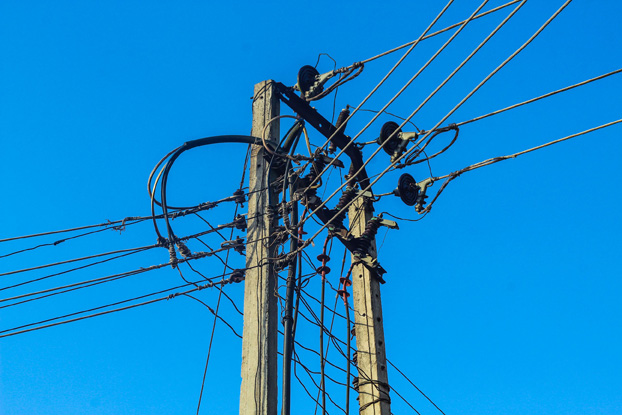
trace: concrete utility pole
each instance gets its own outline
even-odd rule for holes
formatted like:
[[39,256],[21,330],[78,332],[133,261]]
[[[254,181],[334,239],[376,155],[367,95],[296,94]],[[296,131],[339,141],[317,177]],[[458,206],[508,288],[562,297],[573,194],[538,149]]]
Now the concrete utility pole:
[[[276,290],[276,277],[272,263],[267,258],[275,258],[275,245],[273,239],[274,226],[268,214],[268,206],[275,206],[276,195],[269,185],[274,179],[268,169],[269,162],[264,157],[265,149],[260,145],[253,145],[250,163],[247,242],[246,253],[246,270],[244,304],[244,317],[241,374],[242,378],[240,398],[240,415],[277,415],[277,342],[278,316]],[[279,115],[280,103],[274,92],[273,81],[265,81],[255,85],[254,92],[252,131],[253,137],[261,137],[265,126],[271,119]],[[266,141],[278,142],[279,133],[279,122],[274,122],[266,130]]]
[[[355,328],[357,352],[357,364],[359,375],[359,381],[358,386],[360,415],[391,415],[390,405],[382,311],[379,281],[363,264],[359,263],[353,266],[352,275],[353,304],[355,319]],[[350,207],[349,214],[350,230],[353,236],[360,237],[363,233],[369,220],[373,217],[373,207],[371,201],[361,197],[355,200]],[[369,255],[373,258],[377,257],[375,238],[371,244]],[[352,261],[356,262],[360,259],[352,254]]]

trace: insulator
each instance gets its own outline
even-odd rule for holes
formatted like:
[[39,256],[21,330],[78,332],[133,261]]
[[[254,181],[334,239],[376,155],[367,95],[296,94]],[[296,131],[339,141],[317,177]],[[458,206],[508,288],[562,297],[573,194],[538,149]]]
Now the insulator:
[[330,273],[331,269],[331,268],[326,265],[321,265],[323,266],[318,267],[316,271],[317,274],[323,274],[325,275]]
[[326,254],[319,254],[317,257],[318,260],[323,262],[327,262],[330,261],[330,257]]
[[235,219],[233,223],[235,228],[243,231],[247,229],[247,223],[246,218],[242,215],[238,214]]
[[245,194],[243,190],[241,189],[237,189],[233,194],[235,203],[239,204],[243,207],[244,207],[243,204],[246,200]]
[[244,255],[245,247],[244,241],[242,238],[238,237],[235,241],[235,244],[233,248],[235,251],[243,255]]
[[331,213],[334,218],[333,221],[334,224],[342,224],[347,212],[346,206],[355,198],[357,193],[357,189],[348,185],[344,190],[334,209],[331,210]]
[[245,246],[243,238],[239,237],[235,238],[237,239],[227,241],[223,241],[220,246],[221,246],[221,249],[229,249],[233,248],[236,251],[242,254],[245,250]]
[[361,255],[366,255],[369,251],[371,247],[372,242],[374,239],[381,224],[380,219],[376,217],[372,217],[367,223],[364,231],[361,236],[356,239],[356,247],[353,253]]
[[322,85],[315,85],[320,74],[314,66],[306,65],[301,67],[298,73],[297,80],[297,85],[298,89],[302,92],[304,96],[311,95],[317,95],[323,91]]
[[[345,124],[348,118],[350,114],[350,112],[349,107],[344,108],[346,109],[341,110],[338,116],[335,126],[338,130],[343,124]],[[342,129],[341,130],[342,133],[344,133],[346,126],[344,125]]]
[[382,127],[378,138],[377,143],[382,146],[383,150],[392,157],[400,142],[400,140],[398,136],[401,131],[398,124],[392,121],[384,123]]
[[343,298],[345,296],[346,298],[350,296],[350,294],[346,291],[348,290],[342,289],[338,289],[337,292],[337,296]]
[[406,173],[401,175],[398,181],[398,186],[394,192],[406,205],[411,206],[415,205],[419,197],[419,188],[414,178],[410,174]]

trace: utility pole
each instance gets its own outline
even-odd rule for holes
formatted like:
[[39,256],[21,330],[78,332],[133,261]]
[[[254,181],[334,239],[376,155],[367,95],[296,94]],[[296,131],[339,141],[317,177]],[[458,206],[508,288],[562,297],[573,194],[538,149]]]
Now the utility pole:
[[[270,185],[274,178],[269,170],[269,160],[265,157],[265,150],[262,145],[252,145],[249,182],[248,219],[244,305],[244,318],[241,373],[242,379],[240,397],[240,415],[277,415],[277,339],[278,319],[277,298],[275,294],[277,283],[273,265],[269,258],[275,258],[275,245],[273,240],[274,225],[269,213],[273,210],[268,206],[275,206],[276,196]],[[255,85],[253,107],[252,136],[261,138],[266,125],[270,120],[279,115],[280,103],[274,91],[274,81],[265,81]],[[266,128],[265,135],[266,141],[274,143],[279,141],[279,122],[273,122]]]
[[[353,254],[351,258],[354,264],[352,271],[353,304],[355,319],[355,330],[357,353],[357,364],[359,375],[358,384],[360,415],[391,415],[383,323],[379,278],[362,263],[360,258]],[[349,211],[350,232],[355,237],[360,237],[365,231],[368,222],[373,216],[373,208],[371,200],[364,197],[358,197],[351,205]],[[377,257],[375,237],[371,242],[368,254],[373,260]]]

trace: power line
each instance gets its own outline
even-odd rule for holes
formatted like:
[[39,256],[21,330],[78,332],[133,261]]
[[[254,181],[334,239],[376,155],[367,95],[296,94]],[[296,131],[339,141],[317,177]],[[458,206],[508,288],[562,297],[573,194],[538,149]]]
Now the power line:
[[[163,244],[155,244],[146,246],[113,251],[58,262],[46,264],[34,267],[12,271],[0,274],[0,276],[4,276],[36,270],[80,261],[105,256],[128,252],[131,254],[138,253],[158,247],[163,247],[167,245]],[[219,226],[215,228],[195,234],[177,238],[178,241],[187,241],[222,229],[235,227],[236,222]],[[213,255],[219,257],[215,254],[237,247],[237,240],[232,241],[225,241],[221,244],[221,248],[205,253],[200,253],[209,256]],[[63,274],[115,259],[126,256],[127,255],[120,255],[104,261],[96,262],[82,267],[78,267],[73,269],[32,280],[28,282],[38,281],[49,277]],[[0,291],[9,288],[14,286],[9,287],[0,288]],[[15,286],[24,285],[21,283]],[[247,241],[251,243],[256,241]],[[226,243],[231,242],[231,244]]]
[[[412,113],[407,119],[411,119],[445,84],[475,55],[499,30],[523,7],[527,0],[522,0],[508,15],[504,20],[497,25],[493,30],[449,75],[434,89]],[[395,131],[386,141],[390,141],[391,137],[397,134]],[[399,128],[401,129],[406,123],[405,121]]]
[[430,211],[431,207],[449,183],[463,173],[494,164],[498,162],[514,158],[564,141],[611,126],[622,123],[622,118],[599,126],[555,140],[546,143],[520,152],[504,156],[495,157],[466,167],[457,171],[432,179],[435,180],[447,179],[440,188],[436,195],[424,210],[426,212]]
[[615,74],[622,72],[622,69],[618,69],[602,75],[568,86],[545,94],[498,110],[492,112],[466,121],[460,122],[455,124],[456,126],[460,126],[484,119],[491,116],[496,115],[509,110],[528,104],[532,103],[537,101],[557,94],[563,92],[573,89],[577,87],[585,85],[595,81],[603,79]]
[[[388,78],[400,65],[417,45],[418,41],[414,43],[368,95],[361,102],[353,111],[342,124],[341,126],[342,130],[348,122],[367,101]],[[335,161],[338,160],[363,132],[377,119],[380,114],[376,114],[371,121],[366,124],[340,151],[317,175],[308,185],[305,191],[312,187],[320,177],[327,171],[329,167],[333,166]],[[382,111],[386,109],[393,102],[399,97],[421,72],[421,71],[431,63],[438,54],[437,53],[407,82],[381,110]],[[424,31],[418,39],[420,41],[423,37],[442,16],[454,0],[450,0],[428,27]],[[468,22],[467,20],[457,32],[453,34],[449,40],[438,50],[441,51],[456,37]],[[320,148],[324,148],[339,131],[339,127],[326,141]],[[485,0],[483,4],[476,10],[476,12],[483,7],[488,0]],[[475,15],[473,14],[470,19]]]
[[84,265],[59,272],[47,275],[33,279],[6,286],[0,288],[0,292],[9,289],[10,289],[29,284],[47,279],[53,277],[66,274],[107,262],[124,257],[139,253],[143,251],[134,251],[128,253],[116,256]]
[[[380,116],[381,112],[387,109],[406,89],[436,58],[456,37],[485,5],[489,0],[484,0],[480,5],[462,25],[437,51],[409,80],[370,121],[358,132],[332,161],[328,163],[322,172],[317,177],[321,176],[334,162],[337,159],[342,155],[349,146],[353,144],[358,137]],[[380,146],[357,171],[351,176],[356,177],[379,151],[387,144],[390,138],[397,134],[397,129],[388,139],[383,142]],[[315,208],[311,215],[313,215],[326,205],[327,202],[339,192],[346,184],[342,184],[327,198]],[[404,126],[414,115],[413,112],[402,124],[400,128]],[[315,182],[316,178],[307,187],[307,189]],[[367,186],[367,190],[371,189],[371,186]],[[355,199],[354,199],[347,205],[349,206]],[[474,53],[478,51],[477,48]],[[470,59],[471,55],[467,60]]]
[[[208,307],[210,311],[214,314],[214,319],[212,327],[204,371],[201,386],[197,407],[197,415],[199,414],[204,388],[206,376],[210,358],[217,319],[219,317],[218,313],[220,307],[221,297],[224,293],[222,287],[219,287],[219,293],[216,307],[216,311],[214,311]],[[242,188],[244,181],[248,164],[249,163],[251,147],[249,143],[246,155],[239,188]],[[230,251],[228,250],[225,258],[222,278],[223,282],[227,270]],[[236,204],[233,218],[235,222],[237,215],[238,209],[240,205]],[[229,296],[225,295],[231,302],[239,313],[242,314]],[[197,214],[203,221],[207,223],[210,228],[215,229],[209,222]],[[230,240],[233,238],[234,228],[231,228]],[[217,232],[224,240],[224,236]],[[190,265],[190,269],[194,269]],[[231,327],[230,327],[235,332],[236,331]]]
[[[338,127],[335,131],[320,148],[324,148],[331,140],[348,122],[365,103],[371,96],[384,82],[393,72],[420,41],[424,39],[427,32],[440,18],[453,1],[451,0],[417,40],[409,43],[393,50],[395,51],[412,44],[410,49],[405,54],[378,84],[347,118],[340,127]],[[447,43],[442,46],[443,49],[464,27],[468,22],[484,15],[502,9],[521,0],[516,0],[498,7],[488,12],[478,15],[477,12],[468,19],[451,26],[451,28],[461,25],[460,29],[453,35]],[[348,146],[356,140],[377,118],[379,114],[371,120],[334,158],[334,160],[327,164],[319,175],[311,183],[309,187],[314,184],[318,177],[322,175],[345,151]],[[418,72],[398,93],[380,112],[384,111],[408,86],[419,74]],[[449,29],[447,28],[435,33],[437,34]],[[432,61],[430,60],[425,66],[426,66]]]
[[110,310],[105,311],[58,322],[37,326],[41,324],[65,318],[121,304],[156,295],[175,289],[181,288],[192,284],[187,284],[172,288],[140,296],[101,306],[48,319],[11,328],[0,331],[0,338],[7,337],[47,328],[69,323],[112,313],[150,304],[157,302],[174,298],[178,296],[213,287],[220,284],[223,285],[234,281],[224,280],[220,282],[212,282],[198,286],[192,289],[182,292],[177,292],[164,297],[159,298]]
[[445,415],[445,413],[416,385],[394,364],[387,358],[387,362],[401,374],[412,386],[434,406],[441,414]]
[[[419,141],[420,144],[424,140],[450,116],[460,107],[493,76],[536,38],[561,12],[572,0],[567,0],[532,36],[511,55],[498,66],[464,98],[445,116],[429,131]],[[416,148],[417,144],[398,158],[380,173],[376,179],[372,182],[358,195],[352,200],[346,204],[345,208],[351,205],[364,191],[368,191],[380,178],[390,170],[405,157],[409,155]],[[329,225],[325,223],[316,233],[306,240],[304,245],[298,249],[303,249],[311,243],[315,237]],[[365,166],[380,150],[382,146],[374,152],[358,171],[353,174],[354,176],[360,172]],[[327,201],[335,195],[339,189],[337,189],[329,198],[320,204],[312,214],[325,205]],[[419,152],[423,151],[419,148]]]
[[41,269],[52,267],[85,260],[91,259],[122,253],[132,252],[133,253],[141,252],[162,246],[159,244],[145,246],[112,251],[68,260],[52,263],[42,265],[23,269],[0,273],[0,277],[20,273]]
[[1,255],[0,258],[4,258],[15,255],[21,253],[35,250],[43,247],[50,246],[56,246],[65,242],[71,240],[79,238],[97,233],[103,232],[109,230],[119,230],[123,229],[127,226],[142,222],[145,219],[132,222],[128,223],[124,223],[122,227],[120,226],[113,226],[84,233],[77,235],[58,240],[53,242],[41,244],[31,247],[15,251],[8,254]]
[[[51,243],[53,245],[57,245],[65,241],[105,230],[121,230],[130,225],[144,221],[154,219],[162,219],[164,215],[152,215],[150,216],[129,216],[119,220],[107,221],[102,223],[46,232],[32,234],[0,239],[0,243],[18,240],[71,232],[100,227],[106,227],[104,229],[97,231],[74,236]],[[231,196],[215,202],[205,202],[200,204],[171,214],[172,217],[178,217],[205,210],[210,209],[223,202],[232,200]],[[50,244],[42,244],[42,246],[46,246]]]
[[228,326],[235,336],[236,336],[242,340],[242,336],[234,329],[232,325],[225,320],[224,320],[222,316],[218,315],[218,313],[203,301],[189,294],[182,294],[185,296],[195,300],[204,306],[214,315],[215,319],[217,319],[221,320],[224,324]]
[[[418,41],[412,41],[367,59],[360,62],[364,64],[397,51],[409,46],[417,42]],[[521,1],[522,0],[513,0],[490,10],[476,15],[470,20],[475,20],[500,10]],[[463,20],[445,28],[422,37],[419,41],[428,39],[442,33],[464,24],[468,20]]]

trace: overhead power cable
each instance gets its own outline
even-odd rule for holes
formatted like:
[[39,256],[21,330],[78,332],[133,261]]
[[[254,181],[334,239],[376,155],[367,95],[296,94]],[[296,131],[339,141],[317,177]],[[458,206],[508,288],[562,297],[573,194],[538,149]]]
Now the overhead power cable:
[[[159,269],[170,266],[169,262],[161,264],[138,268],[133,270],[101,277],[87,280],[65,285],[19,295],[0,299],[0,303],[11,301],[43,294],[43,296],[7,305],[1,306],[3,308],[58,294],[85,287],[132,276]],[[179,259],[177,263],[189,263],[189,261],[200,259],[209,256],[208,253],[200,253],[191,257]],[[4,287],[3,289],[14,288],[12,287]],[[239,270],[232,270],[232,273]],[[18,285],[23,285],[26,283],[22,283]]]
[[520,152],[508,155],[491,158],[456,171],[443,176],[433,178],[434,181],[446,179],[433,199],[423,211],[424,212],[429,211],[434,203],[449,183],[463,173],[494,164],[504,160],[513,159],[517,157],[546,147],[589,133],[617,124],[622,123],[622,118],[599,126],[552,141],[546,143]]
[[490,113],[483,115],[477,117],[469,120],[460,122],[455,124],[456,126],[460,126],[484,119],[491,116],[496,115],[515,108],[538,101],[539,100],[573,89],[577,87],[585,85],[595,81],[603,79],[618,73],[622,72],[622,69],[618,69],[602,75],[559,89],[537,97],[512,105],[499,110],[494,111]]
[[415,389],[433,405],[441,414],[445,415],[445,414],[428,396],[413,382],[394,364],[387,358],[387,362],[403,376]]
[[[343,131],[348,122],[360,109],[403,61],[420,41],[424,39],[458,26],[463,26],[470,21],[490,13],[495,12],[522,0],[514,0],[480,15],[472,16],[468,19],[460,22],[450,27],[437,32],[434,34],[426,36],[427,33],[431,28],[440,18],[451,4],[454,0],[450,0],[439,14],[418,39],[393,50],[391,52],[401,49],[407,46],[411,47],[367,96],[361,102],[352,112],[341,125],[337,127],[333,134],[318,148],[326,148],[336,134]],[[327,164],[318,177],[322,175],[344,152],[345,147],[339,154],[335,156],[333,161]],[[365,130],[377,117],[375,117],[361,132]],[[354,143],[358,135],[350,141]],[[402,89],[394,99],[401,95]],[[383,108],[384,111],[390,103]],[[452,38],[456,35],[455,33]]]
[[[168,235],[168,239],[170,243],[176,243],[176,238],[170,224],[170,215],[168,211],[166,190],[169,172],[177,158],[186,151],[198,147],[223,143],[241,143],[254,144],[259,141],[256,137],[240,135],[226,135],[222,136],[217,136],[207,137],[186,142],[172,152],[169,159],[162,172],[162,177],[160,189],[161,191],[161,205]],[[157,224],[154,223],[154,227],[159,239],[163,238],[159,231]],[[170,252],[174,255],[174,249]]]
[[[406,157],[416,149],[418,144],[422,142],[436,129],[444,122],[459,108],[493,76],[516,56],[536,38],[561,12],[572,0],[567,0],[530,38],[496,68],[468,94],[445,116],[410,149],[394,161],[379,174],[365,189],[360,189],[363,191],[343,207],[347,208],[359,198],[363,192],[370,190],[373,185],[385,174],[396,166],[400,161]],[[323,225],[315,234],[308,238],[299,250],[303,249],[311,243],[328,225],[329,222]],[[380,150],[382,147],[381,145],[368,159],[360,168],[358,172],[354,172],[353,176],[356,176]],[[317,207],[313,214],[323,207],[343,186],[342,186]],[[406,119],[410,120],[411,116]],[[418,152],[422,151],[421,147]],[[337,216],[335,215],[331,220]]]
[[[210,307],[203,303],[213,314],[214,318],[211,331],[207,355],[204,370],[197,407],[197,415],[199,415],[202,399],[208,367],[210,360],[217,319],[220,318],[224,323],[224,320],[219,315],[219,313],[221,298],[224,293],[222,287],[219,287],[219,293],[217,301],[216,310],[212,310]],[[249,160],[249,155],[250,145],[249,145],[242,172],[239,188],[243,187],[247,167]],[[222,278],[224,280],[228,266],[230,253],[229,249],[226,253]],[[236,204],[233,216],[233,220],[235,221],[238,212],[239,204]],[[233,238],[234,228],[232,228],[229,238],[231,241]],[[240,312],[229,296],[225,295],[233,304],[237,311]],[[237,336],[237,332],[229,324],[225,322],[234,332]],[[212,225],[203,218],[201,218],[213,229]]]
[[[47,328],[69,323],[112,313],[154,303],[165,300],[169,300],[178,296],[187,294],[220,285],[224,285],[234,281],[225,280],[218,282],[212,282],[202,285],[198,285],[194,288],[181,292],[176,292],[166,296],[110,310],[104,311],[49,324],[43,324],[45,323],[97,310],[114,306],[170,291],[171,289],[164,290],[105,305],[89,309],[28,324],[7,329],[0,331],[0,338],[7,337]],[[172,289],[184,287],[193,284],[186,284]]]
[[213,309],[203,301],[189,294],[182,294],[185,296],[195,300],[207,308],[214,316],[215,320],[220,320],[232,331],[234,335],[241,339],[242,339],[242,335],[239,334],[230,323],[229,323]]
[[[360,63],[364,64],[385,56],[412,45],[419,41],[425,40],[438,35],[445,32],[464,24],[468,20],[463,20],[445,28],[427,35],[423,36],[421,39],[409,42],[402,45],[361,61]],[[475,20],[495,12],[503,9],[518,2],[522,0],[514,0],[509,2],[487,11],[476,15],[470,20]]]
[[[366,124],[334,158],[312,182],[306,187],[308,188],[315,183],[315,182],[350,146],[354,144],[356,139],[361,136],[363,132],[367,130],[372,124],[405,90],[436,58],[455,38],[484,6],[488,0],[484,0],[480,5],[462,25],[415,74],[409,80],[388,103],[384,105],[382,109]],[[357,171],[351,176],[356,177],[379,151],[382,150],[389,141],[398,131],[397,129],[388,139],[383,142],[380,146]],[[311,216],[325,206],[327,202],[339,192],[343,188],[348,184],[344,183],[338,188],[327,198],[312,212]],[[458,69],[480,49],[483,44],[501,27],[499,26],[475,50],[458,68]],[[401,124],[400,129],[414,116],[414,112]],[[506,22],[521,5],[519,5],[514,11],[502,24]],[[370,185],[367,189],[371,189]]]
[[[410,119],[416,115],[419,111],[443,86],[447,84],[460,69],[484,46],[523,6],[528,0],[522,0],[508,15],[505,19],[500,22],[493,30],[450,74],[424,99],[408,118]],[[395,132],[385,141],[389,141],[393,135],[398,134]],[[405,122],[398,128],[402,129],[406,122]]]
[[23,269],[0,273],[0,277],[20,273],[62,265],[70,263],[77,262],[89,259],[98,258],[103,256],[107,256],[121,253],[132,252],[140,252],[152,249],[161,246],[160,244],[154,244],[152,245],[144,246],[140,247],[118,250],[97,254],[63,261],[52,263],[42,265]]
[[[19,282],[11,285],[5,286],[0,288],[0,291],[11,289],[25,285],[45,280],[57,276],[66,274],[91,267],[97,265],[114,260],[120,258],[128,256],[141,252],[142,251],[132,251],[134,252],[127,253],[91,263],[70,269],[55,273],[39,277],[29,280]],[[171,263],[166,263],[169,265]]]
[[22,249],[6,254],[0,256],[0,258],[4,258],[18,254],[35,250],[43,247],[50,246],[57,246],[67,241],[106,231],[109,230],[118,230],[120,231],[127,226],[141,222],[145,219],[140,220],[127,223],[127,222],[122,225],[124,226],[113,226],[105,228],[95,230],[83,233],[62,239],[53,242],[41,244],[27,248]]
[[[113,251],[57,262],[23,269],[0,273],[0,277],[20,273],[46,268],[80,261],[90,259],[122,253],[128,252],[133,253],[141,252],[155,248],[166,246],[164,243],[155,244],[146,246]],[[186,241],[200,237],[227,228],[235,228],[236,223],[235,221],[228,224],[220,225],[211,229],[195,234],[177,238],[178,241]],[[227,245],[208,253],[210,255],[233,248],[233,245]],[[122,255],[114,258],[119,258],[125,255]]]
[[81,230],[89,229],[99,227],[108,227],[105,229],[114,229],[116,224],[120,224],[121,223],[129,225],[128,221],[141,221],[151,219],[151,215],[147,217],[127,217],[122,220],[108,221],[107,222],[93,225],[89,225],[78,227],[60,230],[39,233],[33,234],[0,239],[0,243],[23,239],[38,237],[56,234],[71,232]]
[[[56,246],[67,241],[90,235],[108,230],[113,230],[122,231],[127,226],[133,225],[147,220],[156,219],[162,219],[164,215],[154,215],[150,216],[129,216],[121,220],[109,221],[103,223],[47,232],[1,239],[0,243],[12,241],[72,232],[82,230],[96,228],[103,228],[96,230],[72,236],[48,243],[41,244],[7,254],[1,255],[0,258],[6,257],[47,246]],[[201,211],[210,209],[225,201],[233,200],[233,196],[213,202],[205,202],[193,207],[188,208],[184,210],[178,211],[171,214],[174,218],[196,213]]]
[[[420,36],[417,42],[413,43],[411,46],[400,59],[383,78],[350,114],[346,119],[323,144],[319,148],[325,148],[331,141],[333,137],[345,128],[349,121],[400,65],[412,51],[423,37],[442,16],[454,0],[450,0],[437,16],[424,31]],[[323,169],[319,172],[307,186],[304,192],[311,188],[322,176],[350,147],[363,132],[377,119],[380,114],[376,114],[366,126],[345,145]],[[385,110],[389,105],[397,99],[418,76],[438,55],[460,32],[468,22],[468,19],[450,38],[432,58],[406,83],[382,109],[381,111]],[[488,0],[485,0],[483,4],[476,10],[476,12],[483,7]]]

